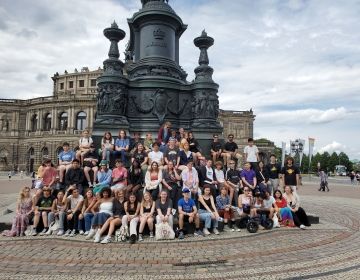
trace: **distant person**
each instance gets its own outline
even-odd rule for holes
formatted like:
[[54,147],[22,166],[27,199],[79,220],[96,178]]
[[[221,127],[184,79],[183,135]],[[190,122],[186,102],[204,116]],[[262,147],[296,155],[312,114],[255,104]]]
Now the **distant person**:
[[238,166],[242,165],[240,163],[241,156],[239,152],[238,154],[238,146],[234,141],[234,136],[233,134],[229,134],[228,137],[228,142],[225,143],[223,151],[221,155],[222,155],[224,163],[225,169],[227,169],[229,163],[232,159],[237,160],[237,162]]
[[349,175],[351,182],[351,184],[355,184],[355,172],[353,171],[349,173],[351,174]]
[[160,151],[164,152],[168,141],[170,136],[170,131],[171,123],[167,121],[168,122],[165,122],[163,126],[161,126],[158,132],[157,142],[160,143]]
[[320,185],[319,191],[325,191],[326,188],[329,193],[328,181],[328,177],[326,173],[322,168],[319,172],[320,184]]
[[9,181],[10,181],[12,176],[12,172],[10,170],[8,174]]

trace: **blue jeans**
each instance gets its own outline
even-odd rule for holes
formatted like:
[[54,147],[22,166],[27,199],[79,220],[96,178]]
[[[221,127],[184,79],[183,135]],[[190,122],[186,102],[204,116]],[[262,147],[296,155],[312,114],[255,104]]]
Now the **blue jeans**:
[[90,213],[88,212],[84,214],[85,226],[85,231],[90,231],[91,227],[92,219],[94,216],[94,214],[90,212]]
[[199,216],[201,221],[204,221],[205,224],[205,228],[209,229],[213,228],[217,228],[218,224],[218,222],[216,218],[212,219],[211,214],[211,213],[206,210],[200,209],[199,210]]
[[119,157],[120,154],[121,161],[123,162],[124,165],[126,162],[126,151],[124,150],[120,150],[122,151],[114,151],[114,157],[115,159]]
[[102,153],[102,159],[106,159],[109,164],[110,162],[110,157],[112,150],[107,148],[103,150]]

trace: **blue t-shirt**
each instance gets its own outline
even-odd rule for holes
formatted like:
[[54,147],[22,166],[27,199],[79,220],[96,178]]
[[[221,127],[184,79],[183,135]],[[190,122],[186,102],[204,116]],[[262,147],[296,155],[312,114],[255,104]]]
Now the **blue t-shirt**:
[[183,211],[187,213],[189,213],[193,212],[193,206],[195,206],[195,203],[193,199],[189,198],[189,200],[187,202],[183,199],[185,198],[181,198],[178,202],[178,206],[181,206]]
[[74,151],[70,150],[66,152],[64,151],[61,152],[58,157],[59,159],[59,160],[63,161],[70,162],[75,159],[75,155]]
[[244,168],[241,172],[241,178],[243,178],[244,177],[247,182],[251,185],[255,184],[254,183],[254,177],[256,177],[256,175],[255,171],[251,169],[249,170],[245,170]]
[[128,138],[124,139],[117,138],[115,142],[115,146],[125,148],[127,146],[129,146],[129,140]]

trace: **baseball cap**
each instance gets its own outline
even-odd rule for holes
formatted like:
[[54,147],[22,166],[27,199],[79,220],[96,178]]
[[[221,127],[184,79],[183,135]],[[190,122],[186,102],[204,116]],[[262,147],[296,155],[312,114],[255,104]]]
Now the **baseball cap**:
[[188,188],[183,188],[182,192],[185,193],[190,193],[190,189]]
[[100,166],[107,166],[108,162],[107,164],[107,160],[103,160],[100,162]]

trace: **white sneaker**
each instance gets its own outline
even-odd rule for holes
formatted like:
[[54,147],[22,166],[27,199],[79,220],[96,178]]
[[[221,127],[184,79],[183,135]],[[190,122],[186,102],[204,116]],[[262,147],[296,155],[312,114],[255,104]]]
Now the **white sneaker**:
[[216,227],[215,229],[214,227],[213,232],[215,235],[219,235],[219,232]]
[[80,230],[79,233],[80,235],[84,235],[84,231],[82,230]]
[[107,236],[99,243],[103,244],[107,244],[111,242],[111,236]]
[[203,231],[204,235],[210,235],[210,233],[207,228],[204,228]]
[[37,234],[37,232],[35,228],[32,228],[30,234],[32,236],[36,236]]
[[76,231],[77,230],[73,229],[70,234],[70,235],[68,236],[73,237],[76,235]]
[[44,234],[47,235],[51,235],[52,234],[52,230],[50,229]]
[[40,233],[41,236],[45,234],[46,234],[47,230],[47,229],[44,228]]
[[57,233],[57,236],[62,236],[64,234],[64,230],[60,229]]
[[239,232],[242,230],[239,228],[237,228],[236,231]]
[[152,232],[150,232],[150,238],[154,238],[154,233]]
[[300,225],[300,229],[301,229],[305,230],[306,228],[306,226],[302,224]]
[[101,239],[101,237],[99,233],[96,233],[94,240],[94,243],[99,243]]
[[[89,231],[85,231],[84,234],[84,236],[87,236],[89,233]],[[81,232],[80,233],[81,235]]]
[[138,239],[139,242],[142,242],[143,240],[142,234],[139,234]]
[[92,239],[95,235],[96,234],[96,230],[92,228],[91,229],[87,235],[86,238],[88,240]]
[[69,229],[65,232],[64,236],[69,236],[71,232],[71,230]]

